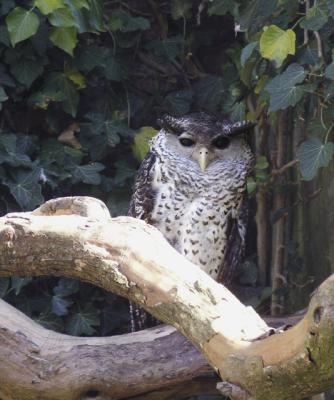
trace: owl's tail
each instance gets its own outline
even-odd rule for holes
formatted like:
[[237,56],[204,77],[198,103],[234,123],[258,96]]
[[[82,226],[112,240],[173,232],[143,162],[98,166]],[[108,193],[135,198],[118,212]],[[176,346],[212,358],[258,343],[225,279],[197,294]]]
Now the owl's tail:
[[129,302],[130,322],[130,326],[131,332],[134,332],[142,330],[151,327],[161,324],[161,322],[156,319],[142,308],[140,307],[136,304],[130,301]]

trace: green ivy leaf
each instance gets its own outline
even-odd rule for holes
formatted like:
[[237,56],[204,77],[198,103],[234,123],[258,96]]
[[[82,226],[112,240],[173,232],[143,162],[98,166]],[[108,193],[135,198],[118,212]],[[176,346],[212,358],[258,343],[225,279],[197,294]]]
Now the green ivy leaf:
[[177,35],[178,36],[172,36],[168,38],[161,40],[154,40],[148,43],[146,46],[148,50],[153,52],[156,56],[164,58],[166,57],[171,61],[175,60],[175,58],[181,54],[183,47],[184,41],[181,36]]
[[132,138],[133,136],[133,130],[129,128],[128,127],[123,121],[115,119],[116,120],[110,119],[108,119],[104,121],[104,130],[107,136],[109,146],[113,147],[120,142],[120,137],[127,138],[127,137]]
[[276,0],[270,0],[272,1],[264,0],[253,0],[244,3],[245,5],[240,11],[240,15],[237,14],[238,20],[240,27],[241,31],[249,31],[253,33],[259,30],[267,23],[268,19],[271,20],[273,14],[276,10],[278,5]]
[[[244,120],[246,115],[246,107],[244,102],[235,102],[229,110],[229,115],[231,120],[236,122],[237,121]],[[222,108],[225,109],[225,108],[226,107]]]
[[138,159],[137,160],[141,162],[143,160],[149,149],[149,141],[157,134],[158,130],[157,130],[152,127],[148,126],[145,126],[141,128],[140,129],[136,134],[134,138],[134,143],[132,148],[134,156]]
[[303,86],[296,86],[296,84],[301,83],[305,79],[306,73],[304,69],[301,65],[294,63],[289,66],[282,74],[278,75],[267,83],[265,90],[270,93],[270,101],[269,112],[276,111],[280,109],[284,109],[290,106],[294,106],[302,97],[304,93]]
[[108,198],[106,203],[111,214],[113,218],[114,217],[122,215],[126,215],[129,207],[129,203],[131,195],[130,191],[129,191],[128,187],[123,187],[121,188],[115,188],[109,193]]
[[77,68],[82,71],[88,72],[92,71],[95,67],[100,67],[104,68],[106,65],[106,58],[110,50],[105,47],[93,46],[88,47],[90,48],[78,48],[78,51],[76,51],[76,56],[74,61]]
[[308,181],[313,179],[317,172],[320,167],[326,167],[332,159],[334,151],[334,143],[329,142],[325,143],[321,142],[319,138],[315,137],[311,137],[305,141],[298,147],[297,152],[297,156],[299,160],[300,166],[300,170],[303,178]]
[[48,108],[51,102],[56,102],[63,101],[64,99],[64,95],[60,93],[59,92],[55,94],[53,93],[48,94],[43,92],[36,92],[31,95],[28,99],[28,105],[45,110]]
[[64,0],[64,1],[68,6],[73,5],[75,8],[80,9],[84,9],[89,10],[90,8],[89,0]]
[[0,298],[2,298],[6,295],[8,290],[10,286],[10,279],[8,278],[0,278]]
[[208,7],[208,14],[211,15],[217,15],[222,16],[227,14],[228,13],[234,14],[234,9],[235,9],[237,5],[235,1],[233,0],[212,0],[214,1],[210,1],[210,5]]
[[73,51],[78,41],[77,36],[77,32],[75,28],[73,27],[52,27],[50,31],[50,39],[55,45],[63,50],[72,56],[73,56]]
[[328,79],[334,80],[334,62],[333,62],[327,66],[325,70],[325,77]]
[[241,66],[244,67],[247,61],[251,56],[255,48],[257,47],[258,43],[259,42],[252,42],[243,48],[241,53],[240,60]]
[[68,300],[59,295],[53,295],[52,298],[51,302],[52,312],[58,316],[63,316],[68,315],[69,311],[69,307],[73,304],[73,301]]
[[23,209],[27,209],[31,210],[40,205],[44,200],[41,191],[41,186],[38,182],[40,175],[40,171],[37,167],[36,169],[30,172],[19,170],[14,174],[14,181],[10,180],[4,181],[4,184],[9,187],[11,193],[17,202]]
[[2,0],[0,6],[0,16],[7,14],[11,9],[15,7],[15,0]]
[[141,17],[133,17],[124,10],[118,9],[113,12],[108,23],[109,28],[113,31],[130,32],[140,30],[146,30],[150,28],[150,22],[148,19]]
[[66,28],[73,27],[77,24],[73,16],[68,8],[60,8],[55,11],[48,17],[51,24],[55,27],[59,27]]
[[8,31],[6,27],[2,25],[0,27],[0,43],[4,44],[7,47],[9,47],[10,43],[10,40]]
[[6,101],[8,98],[8,97],[4,89],[0,86],[0,111],[2,108],[2,103]]
[[325,138],[325,137],[327,133],[328,129],[325,124],[324,126],[324,122],[323,118],[319,119],[317,118],[308,122],[307,127],[307,134],[310,136],[316,136],[320,138]]
[[121,31],[124,26],[124,23],[121,17],[120,18],[117,14],[111,16],[109,21],[108,24],[109,29],[114,32],[119,31]]
[[190,14],[191,9],[192,5],[191,1],[187,0],[172,0],[171,5],[171,14],[173,19],[176,20],[180,18],[185,18],[189,16]]
[[79,99],[79,95],[75,86],[72,81],[67,78],[65,74],[61,73],[53,73],[49,75],[46,88],[45,87],[44,94],[52,96],[57,98],[55,99],[64,99],[62,103],[64,111],[75,117],[77,112],[78,105]]
[[44,328],[58,332],[63,332],[63,322],[61,318],[54,315],[51,311],[52,310],[47,310],[47,311],[40,313],[37,317],[33,317],[33,320],[37,323],[43,326]]
[[13,167],[23,166],[26,167],[31,167],[32,163],[29,157],[25,154],[21,152],[17,145],[17,139],[18,139],[17,135],[11,134],[0,134],[0,164],[5,163]]
[[164,106],[168,112],[176,116],[180,116],[185,114],[189,112],[193,98],[193,90],[179,90],[170,93],[165,97],[164,102]]
[[86,118],[92,122],[87,126],[89,127],[90,135],[100,135],[104,133],[106,134],[107,144],[112,147],[113,147],[120,142],[120,136],[125,138],[128,137],[132,138],[133,134],[133,130],[129,128],[122,120],[115,119],[111,119],[107,117],[102,113],[97,113],[91,112],[86,115]]
[[77,89],[82,89],[86,87],[86,79],[84,75],[82,74],[77,70],[73,69],[69,69],[65,68],[65,76],[71,81],[72,81]]
[[109,54],[109,55],[105,60],[105,70],[104,68],[106,78],[113,81],[117,81],[118,82],[122,80],[123,76],[122,66],[121,65],[113,54]]
[[17,277],[11,277],[11,290],[14,290],[15,294],[17,295],[21,292],[22,288],[29,284],[32,280],[32,278],[30,277],[25,278]]
[[259,156],[256,161],[255,169],[264,170],[268,168],[269,166],[269,164],[266,156]]
[[85,165],[75,166],[73,169],[72,179],[74,183],[78,182],[82,182],[88,184],[95,185],[99,185],[101,182],[101,175],[98,173],[106,168],[103,164],[95,162],[96,163],[92,163]]
[[89,23],[96,31],[103,31],[105,30],[104,26],[103,17],[104,14],[103,1],[99,0],[86,0],[87,6],[88,4],[88,9],[86,10],[85,8],[84,12],[88,15]]
[[275,25],[271,25],[265,29],[261,36],[260,41],[260,52],[263,57],[270,60],[275,60],[277,67],[281,66],[283,62],[289,54],[295,54],[295,48],[296,36],[293,30],[290,29],[284,30]]
[[329,11],[332,18],[334,18],[334,4],[333,0],[329,0]]
[[195,84],[193,88],[195,95],[195,102],[197,106],[205,109],[212,112],[217,110],[218,107],[222,100],[224,93],[226,89],[225,84],[223,78],[217,76],[211,75],[202,79]]
[[17,7],[9,13],[6,18],[6,22],[12,46],[14,47],[19,42],[23,41],[32,36],[37,32],[39,25],[39,19],[37,15],[31,10],[27,10],[21,7]]
[[306,16],[300,23],[301,28],[306,29],[317,31],[319,30],[327,23],[329,15],[329,10],[326,2],[319,0],[313,7],[309,8],[306,14]]
[[259,156],[256,161],[255,169],[254,167],[255,173],[256,183],[261,182],[263,183],[267,181],[268,179],[268,174],[267,170],[269,166],[268,160],[267,160],[266,156]]
[[89,13],[85,11],[89,10],[89,6],[87,2],[83,0],[64,0],[64,1],[71,13],[75,21],[75,26],[77,27],[78,33],[89,32],[93,31],[92,30],[90,23]]
[[17,152],[20,152],[25,154],[29,156],[33,155],[36,151],[39,151],[39,146],[38,139],[37,135],[27,134],[18,134],[17,137],[16,146]]
[[100,326],[100,320],[98,315],[97,310],[90,305],[88,305],[81,311],[70,316],[66,324],[65,329],[66,333],[74,336],[87,335],[91,335],[96,331],[93,327]]
[[58,9],[63,7],[65,5],[64,4],[63,0],[36,0],[35,2],[35,6],[40,10],[42,14],[46,15],[51,13]]
[[11,66],[11,72],[18,81],[28,87],[30,87],[33,82],[41,75],[44,69],[43,64],[37,60],[32,60],[24,58],[18,62]]
[[[91,161],[96,161],[101,160],[107,156],[110,150],[107,136],[103,133],[98,135],[97,135],[90,138],[86,142],[84,138],[81,139],[81,143],[87,148],[88,148]],[[118,139],[119,141],[119,136]]]
[[257,188],[257,182],[251,177],[249,177],[248,176],[246,185],[247,189],[247,193],[250,195],[254,193],[256,193],[255,192]]
[[78,292],[79,290],[79,281],[75,280],[76,279],[64,278],[60,278],[57,285],[53,288],[53,293],[59,296],[69,296]]
[[115,165],[117,169],[116,175],[114,178],[114,184],[118,186],[119,187],[128,185],[129,181],[133,181],[133,179],[136,173],[136,169],[127,162],[128,161],[122,160],[118,160],[115,164]]

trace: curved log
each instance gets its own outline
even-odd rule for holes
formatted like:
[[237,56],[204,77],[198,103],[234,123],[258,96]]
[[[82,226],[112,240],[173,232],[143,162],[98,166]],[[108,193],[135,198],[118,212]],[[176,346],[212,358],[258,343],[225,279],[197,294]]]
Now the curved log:
[[[94,397],[103,400],[128,398],[143,393],[158,391],[159,399],[175,399],[173,393],[180,390],[179,384],[199,377],[200,381],[210,385],[212,393],[217,381],[205,359],[191,344],[171,326],[162,325],[158,328],[125,335],[101,338],[72,337],[45,329],[5,302],[0,300],[0,399],[22,399],[26,400],[40,398],[44,400],[87,399]],[[190,390],[187,395],[193,394]]]
[[[226,288],[218,284],[196,266],[185,259],[170,246],[156,229],[140,221],[124,217],[109,220],[104,212],[96,217],[89,215],[63,215],[63,211],[55,212],[52,208],[48,216],[42,215],[44,211],[40,209],[33,213],[10,214],[0,219],[0,276],[29,276],[48,275],[72,277],[90,282],[137,302],[159,319],[173,325],[200,349],[225,382],[221,386],[224,393],[231,393],[233,398],[272,399],[294,399],[301,398],[326,389],[334,384],[334,359],[331,353],[334,342],[334,276],[330,277],[318,290],[312,299],[306,316],[293,328],[283,333],[260,340],[255,340],[268,332],[268,326],[251,308],[243,306]],[[60,199],[57,204],[72,203],[85,200],[71,199]]]

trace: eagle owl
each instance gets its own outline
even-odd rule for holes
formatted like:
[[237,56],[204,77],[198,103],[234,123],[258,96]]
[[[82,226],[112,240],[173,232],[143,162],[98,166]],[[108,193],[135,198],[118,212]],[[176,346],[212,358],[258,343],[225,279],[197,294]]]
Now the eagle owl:
[[[129,215],[144,220],[158,228],[173,247],[188,259],[206,272],[214,279],[227,284],[231,279],[235,267],[241,259],[245,244],[246,209],[243,205],[246,188],[246,178],[252,168],[253,156],[244,135],[254,127],[254,122],[246,121],[233,123],[202,112],[179,117],[165,116],[158,120],[162,130],[150,142],[150,150],[144,159],[138,172],[130,205]],[[130,303],[131,325],[132,331],[148,327],[147,314],[134,304]]]

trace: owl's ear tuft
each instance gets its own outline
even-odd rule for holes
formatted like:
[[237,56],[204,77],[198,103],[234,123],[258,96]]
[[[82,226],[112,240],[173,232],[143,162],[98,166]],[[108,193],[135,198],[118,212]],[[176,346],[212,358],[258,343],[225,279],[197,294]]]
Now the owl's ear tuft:
[[160,127],[171,133],[180,134],[182,131],[181,125],[179,120],[176,118],[168,114],[164,114],[164,115],[159,118],[158,118],[157,122]]
[[233,123],[229,126],[229,135],[237,135],[243,133],[247,133],[251,132],[253,128],[257,125],[257,122],[255,121],[250,121],[244,120],[246,121],[240,121]]

